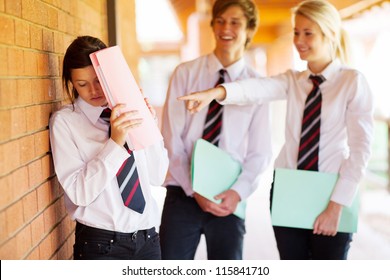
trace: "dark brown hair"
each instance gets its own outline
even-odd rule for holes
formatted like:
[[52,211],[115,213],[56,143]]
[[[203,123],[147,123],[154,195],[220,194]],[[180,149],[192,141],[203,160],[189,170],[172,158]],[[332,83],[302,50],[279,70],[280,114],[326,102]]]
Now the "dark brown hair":
[[63,86],[72,104],[77,97],[78,97],[78,93],[75,88],[71,84],[71,73],[72,69],[77,69],[86,67],[92,65],[89,55],[94,52],[108,47],[99,39],[94,37],[88,36],[79,36],[70,44],[66,51],[63,62],[63,67],[62,78]]

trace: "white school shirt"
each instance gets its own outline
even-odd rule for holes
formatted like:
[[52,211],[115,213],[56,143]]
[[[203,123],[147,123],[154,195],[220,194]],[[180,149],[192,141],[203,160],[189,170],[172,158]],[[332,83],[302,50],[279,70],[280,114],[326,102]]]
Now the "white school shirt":
[[[373,136],[373,97],[368,84],[364,76],[356,70],[348,68],[340,64],[339,60],[334,60],[321,74],[326,79],[320,86],[322,97],[321,124],[319,154],[319,172],[339,173],[339,177],[331,197],[332,201],[348,206],[352,203],[370,156],[370,148]],[[227,94],[226,98],[221,104],[246,104],[259,103],[282,99],[287,99],[287,108],[285,138],[285,142],[275,162],[275,168],[281,168],[296,169],[301,130],[301,124],[306,98],[312,87],[312,83],[309,79],[310,71],[308,70],[301,72],[290,70],[282,74],[272,77],[261,79],[250,79],[229,84],[224,84]]]
[[141,185],[146,204],[143,214],[139,214],[124,205],[119,189],[116,174],[123,163],[129,156],[128,152],[108,137],[109,124],[98,118],[104,108],[92,106],[79,97],[78,97],[74,105],[67,105],[52,115],[50,122],[50,138],[55,170],[59,181],[65,193],[65,205],[72,218],[83,224],[102,229],[127,233],[159,226],[159,211],[156,203],[151,194],[150,185],[161,186],[164,180],[168,165],[167,153],[162,142],[139,151],[133,151]]
[[[185,103],[176,98],[191,92],[203,90],[214,87],[219,78],[219,70],[224,68],[213,53],[177,66],[170,82],[163,118],[162,131],[168,151],[170,162],[168,174],[164,185],[176,185],[181,187],[188,196],[194,195],[190,178],[191,159],[195,141],[202,137],[207,112],[207,108],[196,114],[191,114],[186,110]],[[243,200],[253,193],[258,186],[260,174],[264,171],[271,161],[272,153],[270,130],[269,105],[248,105],[244,106],[228,105],[223,108],[222,127],[219,143],[219,147],[241,163],[242,171],[237,180],[231,188],[236,191]],[[254,70],[247,66],[243,58],[226,68],[225,80],[229,81],[258,76]]]

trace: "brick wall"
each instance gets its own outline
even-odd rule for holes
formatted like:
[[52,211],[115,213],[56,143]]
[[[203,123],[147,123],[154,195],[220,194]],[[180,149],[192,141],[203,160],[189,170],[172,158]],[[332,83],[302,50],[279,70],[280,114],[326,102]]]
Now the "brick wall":
[[63,200],[63,192],[56,179],[53,168],[49,142],[48,122],[51,112],[57,109],[64,101],[60,77],[64,50],[77,35],[89,34],[107,41],[106,20],[106,0],[0,0],[0,209],[0,259],[72,259],[73,232],[74,224],[66,213]]

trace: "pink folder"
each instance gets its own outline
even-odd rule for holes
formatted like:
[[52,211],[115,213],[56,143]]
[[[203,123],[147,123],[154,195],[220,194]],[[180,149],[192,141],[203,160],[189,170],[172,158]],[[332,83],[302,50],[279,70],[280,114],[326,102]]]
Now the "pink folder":
[[163,138],[155,120],[153,118],[145,102],[142,94],[119,47],[113,46],[90,54],[93,66],[96,72],[104,93],[111,108],[118,104],[126,104],[126,108],[122,111],[138,110],[140,118],[144,118],[141,126],[130,130],[127,142],[131,150],[141,150],[162,140]]

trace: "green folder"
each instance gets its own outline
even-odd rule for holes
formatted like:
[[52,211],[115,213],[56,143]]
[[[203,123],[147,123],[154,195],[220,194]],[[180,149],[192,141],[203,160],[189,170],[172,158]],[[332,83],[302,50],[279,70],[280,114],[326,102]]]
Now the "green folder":
[[[300,170],[276,169],[275,173],[271,216],[273,225],[297,228],[312,229],[316,218],[326,207],[328,203],[335,185],[338,178],[338,174],[334,174],[311,171]],[[358,206],[359,202],[357,196],[350,207],[343,207],[342,215],[339,225],[338,231],[352,233],[357,231],[358,215]]]
[[[216,203],[220,203],[222,201],[214,199],[215,196],[229,189],[236,181],[241,171],[241,164],[235,160],[227,153],[209,142],[199,138],[195,143],[192,158],[191,169],[191,173],[193,189],[196,192],[210,200]],[[246,202],[242,201],[238,204],[234,214],[243,220],[245,218]]]

